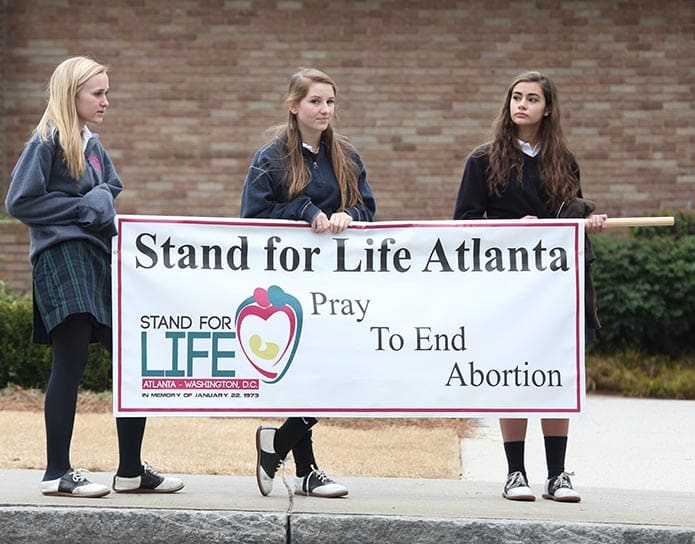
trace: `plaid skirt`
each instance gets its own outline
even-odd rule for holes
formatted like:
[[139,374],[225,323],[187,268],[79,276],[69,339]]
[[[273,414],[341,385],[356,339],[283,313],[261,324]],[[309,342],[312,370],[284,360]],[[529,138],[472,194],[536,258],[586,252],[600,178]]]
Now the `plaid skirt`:
[[111,328],[112,319],[111,308],[111,270],[110,255],[93,244],[83,240],[69,240],[48,248],[39,255],[33,268],[33,342],[39,344],[50,344],[50,332],[70,315],[77,314],[90,314],[94,319],[95,323]]

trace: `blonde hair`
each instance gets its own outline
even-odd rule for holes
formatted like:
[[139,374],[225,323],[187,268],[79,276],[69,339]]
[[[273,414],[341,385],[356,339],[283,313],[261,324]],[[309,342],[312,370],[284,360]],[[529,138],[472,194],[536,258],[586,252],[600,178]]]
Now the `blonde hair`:
[[107,72],[108,68],[87,57],[73,57],[65,60],[56,67],[50,79],[47,92],[48,97],[46,109],[35,130],[43,141],[53,140],[57,131],[59,138],[59,144],[62,148],[66,165],[71,176],[78,179],[83,175],[86,167],[82,144],[81,128],[76,107],[76,97],[78,93],[89,79],[98,74]]
[[[350,155],[354,148],[348,139],[334,131],[330,124],[323,132],[322,137],[338,183],[341,200],[341,211],[363,201],[358,186],[359,167]],[[286,197],[290,200],[300,195],[311,179],[311,173],[303,157],[301,133],[298,126],[297,115],[289,111],[287,124],[271,129],[271,133],[285,141],[287,152],[285,157],[288,184]],[[323,83],[331,86],[337,96],[337,86],[327,74],[315,68],[301,68],[292,75],[286,99],[287,107],[297,104],[306,97],[312,84]]]

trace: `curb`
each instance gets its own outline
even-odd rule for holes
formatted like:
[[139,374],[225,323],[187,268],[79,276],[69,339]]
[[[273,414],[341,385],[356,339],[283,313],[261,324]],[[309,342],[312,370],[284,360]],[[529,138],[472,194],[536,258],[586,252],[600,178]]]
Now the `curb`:
[[612,544],[651,544],[655,542],[668,542],[672,544],[692,544],[695,540],[695,528],[659,526],[639,526],[623,524],[539,522],[518,520],[420,518],[397,516],[385,516],[306,514],[292,514],[290,528],[285,514],[262,512],[205,511],[92,508],[86,507],[0,507],[0,522],[3,542],[15,544],[48,544],[69,542],[76,543],[183,544],[204,542],[208,544],[239,543],[252,544],[324,544],[334,542],[349,544],[441,544],[458,543],[493,544],[531,542],[539,544],[569,542]]

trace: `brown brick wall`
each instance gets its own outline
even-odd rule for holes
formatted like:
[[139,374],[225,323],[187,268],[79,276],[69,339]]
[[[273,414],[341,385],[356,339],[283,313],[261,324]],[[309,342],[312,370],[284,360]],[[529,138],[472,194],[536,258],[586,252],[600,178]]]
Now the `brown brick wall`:
[[115,2],[8,0],[1,2],[2,16],[0,195],[5,196],[11,168],[41,114],[45,85],[55,64],[68,55],[87,54],[111,66],[111,106],[104,124],[98,129],[127,187],[117,204],[121,213],[235,216],[248,163],[268,126],[285,120],[283,101],[289,75],[297,66],[317,66],[333,76],[339,87],[340,130],[350,137],[363,155],[378,202],[378,220],[449,218],[466,155],[486,138],[509,81],[520,71],[540,68],[554,77],[559,86],[567,138],[580,163],[585,194],[611,215],[644,215],[661,208],[691,209],[695,192],[695,108],[693,58],[695,47],[695,2],[691,0],[582,1],[528,0],[334,0],[330,2],[301,0],[126,0]]
[[13,291],[20,293],[30,290],[31,285],[31,267],[28,256],[29,240],[28,229],[19,222],[11,220],[0,220],[0,281],[5,281]]

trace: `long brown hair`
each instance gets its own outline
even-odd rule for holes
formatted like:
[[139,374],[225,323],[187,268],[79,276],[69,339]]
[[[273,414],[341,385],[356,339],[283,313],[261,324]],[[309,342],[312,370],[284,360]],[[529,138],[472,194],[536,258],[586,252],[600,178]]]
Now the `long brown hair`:
[[[359,167],[353,158],[354,148],[347,138],[337,133],[330,124],[322,134],[322,139],[327,148],[327,152],[337,179],[341,198],[341,211],[363,201],[358,188]],[[287,124],[271,129],[271,134],[285,142],[286,148],[285,160],[287,167],[287,195],[290,200],[300,195],[311,179],[311,173],[303,155],[302,141],[296,114],[289,111]],[[292,75],[286,100],[287,105],[297,104],[306,97],[312,84],[317,83],[325,83],[332,87],[335,95],[337,95],[337,86],[329,76],[320,70],[312,68],[302,68]]]
[[560,110],[557,90],[554,82],[546,75],[537,71],[530,71],[518,75],[508,88],[505,100],[493,124],[493,139],[490,145],[490,155],[488,177],[489,189],[498,196],[504,188],[513,172],[518,182],[523,183],[522,175],[523,155],[518,141],[517,128],[510,115],[510,102],[514,88],[521,82],[534,82],[540,85],[545,98],[547,115],[542,118],[539,130],[539,139],[541,146],[539,157],[541,181],[546,191],[549,210],[557,210],[561,204],[576,197],[579,187],[578,175],[573,169],[573,162],[562,131]]
[[89,79],[98,74],[107,72],[109,68],[86,57],[73,57],[65,60],[56,67],[49,81],[47,107],[35,130],[44,141],[54,138],[57,131],[59,138],[59,143],[63,151],[65,163],[71,176],[77,180],[85,173],[86,164],[82,146],[81,128],[77,112],[76,99],[78,93]]

